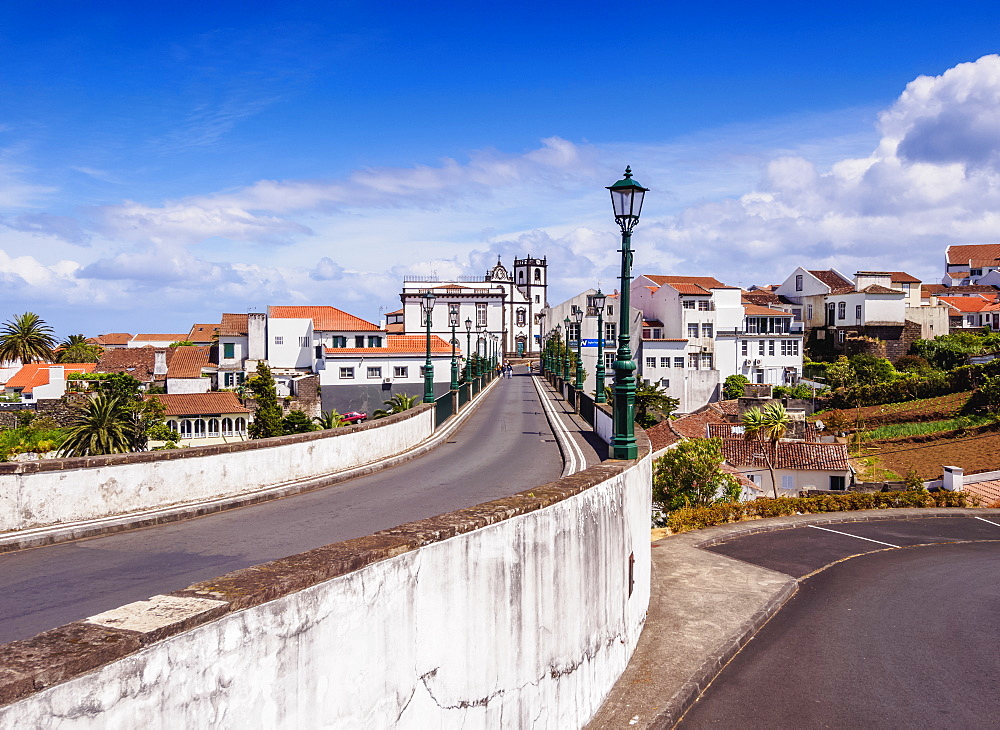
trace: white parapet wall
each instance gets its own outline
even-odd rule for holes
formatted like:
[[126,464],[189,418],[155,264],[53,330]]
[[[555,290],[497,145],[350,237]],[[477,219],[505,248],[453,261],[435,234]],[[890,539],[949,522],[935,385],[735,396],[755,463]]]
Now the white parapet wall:
[[88,728],[427,728],[577,728],[587,723],[627,665],[644,624],[650,589],[650,460],[648,440],[641,436],[639,461],[605,463],[520,495],[295,556],[200,584],[158,600],[176,602],[173,627],[145,620],[129,624],[129,606],[111,616],[71,625],[0,649],[18,675],[0,675],[0,726]]
[[414,411],[352,427],[249,442],[166,451],[83,458],[0,464],[0,533],[93,520],[175,505],[247,494],[263,488],[340,471],[378,461],[414,447],[434,432],[434,409],[421,407]]

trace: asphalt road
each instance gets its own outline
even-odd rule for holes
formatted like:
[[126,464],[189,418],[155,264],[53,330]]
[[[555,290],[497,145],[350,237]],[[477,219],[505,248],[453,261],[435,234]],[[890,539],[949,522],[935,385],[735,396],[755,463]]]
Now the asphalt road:
[[[807,574],[797,593],[732,660],[678,725],[683,728],[719,727],[802,728],[983,728],[1000,724],[1000,677],[996,670],[1000,642],[1000,525],[970,517],[828,525],[825,530],[807,527],[748,536],[715,546],[711,550],[799,577]],[[831,567],[813,572],[832,561]]]
[[447,442],[412,462],[320,490],[204,517],[108,536],[0,555],[0,644],[15,640],[134,601],[171,591],[239,569],[510,495],[560,478],[562,459],[529,376],[521,375],[502,380]]

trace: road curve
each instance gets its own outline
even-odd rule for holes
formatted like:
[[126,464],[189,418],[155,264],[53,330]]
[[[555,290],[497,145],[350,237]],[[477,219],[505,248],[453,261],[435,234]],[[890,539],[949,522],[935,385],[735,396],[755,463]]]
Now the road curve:
[[559,478],[564,465],[529,375],[501,380],[463,425],[445,443],[420,458],[380,472],[316,491],[195,519],[112,535],[0,555],[0,643],[5,643],[156,594],[172,591],[228,572],[506,496]]

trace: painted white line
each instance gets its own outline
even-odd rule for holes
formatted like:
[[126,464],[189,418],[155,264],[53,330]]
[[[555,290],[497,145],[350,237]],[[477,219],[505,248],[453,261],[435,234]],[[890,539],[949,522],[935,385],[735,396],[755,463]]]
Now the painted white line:
[[1000,527],[1000,523],[994,522],[981,517],[976,516],[975,519],[977,519],[986,522],[995,526]]
[[546,415],[554,434],[563,448],[564,462],[563,477],[570,475],[582,470],[586,467],[586,460],[580,447],[552,403],[545,389],[538,380],[533,378],[533,382]]
[[888,543],[856,535],[827,528],[820,527],[813,525],[807,525],[814,529],[822,530],[836,534],[847,536],[883,545],[895,548],[900,546]]

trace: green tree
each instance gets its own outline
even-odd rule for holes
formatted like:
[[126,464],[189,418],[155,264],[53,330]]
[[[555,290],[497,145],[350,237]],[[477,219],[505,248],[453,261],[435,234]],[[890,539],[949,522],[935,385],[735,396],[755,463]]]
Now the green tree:
[[770,474],[774,498],[778,497],[775,470],[777,444],[786,434],[791,424],[791,420],[783,404],[777,401],[771,401],[762,408],[751,408],[744,412],[742,420],[745,439],[757,439],[761,444],[764,455]]
[[160,438],[165,433],[177,433],[172,431],[162,432],[159,427],[166,428],[164,421],[165,405],[155,396],[147,398],[143,391],[141,382],[132,376],[124,373],[105,374],[100,380],[95,381],[95,392],[109,398],[113,398],[119,401],[121,407],[127,412],[130,425],[129,430],[130,452],[145,451],[151,438],[158,440],[170,440]]
[[846,356],[841,355],[836,362],[829,364],[826,369],[826,374],[827,382],[832,388],[849,387],[855,385],[857,381],[856,374],[850,362]]
[[718,438],[700,438],[696,439],[683,439],[653,463],[653,500],[657,502],[668,512],[685,507],[704,506],[718,502],[732,502],[738,499],[741,491],[738,479],[722,469],[723,459],[721,451],[722,441]]
[[985,376],[982,384],[979,389],[980,393],[986,402],[988,408],[992,413],[996,413],[1000,412],[1000,375],[996,376]]
[[282,420],[282,426],[284,435],[306,433],[322,429],[317,425],[313,421],[304,411],[298,410],[292,410]]
[[264,361],[258,361],[255,375],[248,379],[246,385],[256,402],[256,409],[253,422],[249,425],[248,432],[251,438],[256,439],[283,435],[282,416],[282,410],[277,401],[275,382],[270,369]]
[[173,348],[183,346],[193,346],[195,343],[189,340],[183,340],[181,341],[176,341],[169,344],[169,347]]
[[37,315],[31,312],[25,312],[4,323],[0,333],[0,362],[18,360],[24,364],[48,361],[52,360],[55,341],[52,329]]
[[896,370],[889,360],[868,354],[856,354],[849,359],[857,383],[868,385],[891,381],[897,376]]
[[333,429],[345,425],[341,415],[335,409],[330,411],[324,412],[318,417],[314,417],[314,421],[318,424],[321,429]]
[[657,419],[648,412],[651,410],[659,411],[666,418],[679,407],[679,401],[669,396],[663,388],[654,384],[641,381],[636,385],[635,396],[635,403],[636,407],[635,420],[641,427],[649,427],[656,424]]
[[123,453],[132,451],[133,435],[133,424],[132,411],[120,398],[102,393],[98,393],[79,407],[66,431],[67,436],[60,450],[61,455],[70,457]]
[[99,346],[89,343],[83,334],[71,335],[58,345],[58,363],[83,363],[98,362],[99,358],[103,351]]
[[745,386],[750,383],[749,379],[745,376],[740,374],[734,374],[727,377],[724,382],[723,391],[723,395],[725,399],[737,399],[744,396],[745,390]]
[[415,406],[418,401],[418,397],[401,394],[394,394],[390,399],[383,402],[387,409],[379,409],[373,412],[373,418],[382,418],[389,415],[403,412]]

